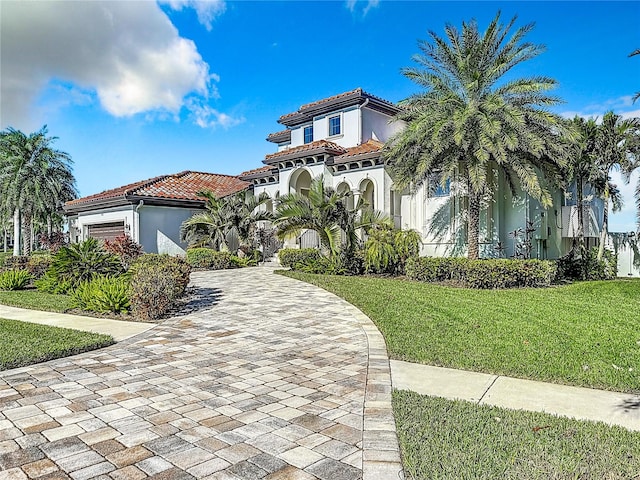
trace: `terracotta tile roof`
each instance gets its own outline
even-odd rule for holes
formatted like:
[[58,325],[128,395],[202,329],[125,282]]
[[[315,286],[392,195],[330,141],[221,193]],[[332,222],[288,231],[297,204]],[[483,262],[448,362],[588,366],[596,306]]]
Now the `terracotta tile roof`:
[[365,92],[361,87],[356,89],[309,103],[302,105],[297,111],[283,115],[279,118],[278,122],[288,126],[295,126],[310,120],[316,115],[327,113],[337,109],[355,105],[362,105],[366,102],[369,108],[382,112],[388,115],[393,115],[399,111],[399,107],[391,102]]
[[271,154],[265,155],[265,162],[281,157],[298,155],[303,156],[304,153],[316,150],[324,149],[333,154],[341,154],[346,153],[346,149],[332,142],[325,140],[320,140]]
[[240,178],[248,176],[265,172],[269,172],[275,168],[272,166],[267,166],[269,165],[243,172],[237,176]]
[[360,155],[378,152],[384,147],[384,143],[373,139],[369,139],[369,140],[355,147],[348,148],[346,152],[340,156],[336,157],[336,160],[348,158],[353,157]]
[[308,103],[301,106],[300,107],[297,112],[294,112],[280,116],[280,120],[285,119],[296,115],[300,112],[332,101],[355,94],[362,94],[363,90],[359,87],[356,89],[338,94],[327,98]]
[[248,188],[249,184],[234,176],[190,171],[184,171],[176,174],[160,176],[108,190],[68,202],[64,205],[69,207],[120,199],[125,200],[129,197],[145,197],[165,199],[190,200],[202,200],[196,193],[202,190],[209,190],[219,197],[223,197]]
[[266,139],[267,141],[275,143],[290,142],[291,138],[291,129],[286,129],[284,130],[269,134]]

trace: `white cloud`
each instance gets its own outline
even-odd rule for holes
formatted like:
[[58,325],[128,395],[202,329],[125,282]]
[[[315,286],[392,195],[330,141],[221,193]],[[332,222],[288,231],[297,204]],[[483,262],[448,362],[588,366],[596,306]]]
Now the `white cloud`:
[[192,8],[196,11],[199,21],[207,30],[211,31],[213,20],[225,12],[226,8],[226,3],[222,0],[164,0],[160,3],[167,4],[171,8],[178,11],[184,8]]
[[[219,97],[215,84],[219,79],[202,58],[193,41],[181,37],[166,15],[154,1],[38,1],[28,2],[10,1],[1,3],[1,88],[0,127],[33,128],[42,120],[34,117],[55,107],[71,104],[87,104],[87,98],[97,99],[106,111],[117,118],[141,113],[177,116],[189,97],[195,96],[205,102]],[[173,2],[194,8],[203,19],[213,20],[214,12],[222,13],[224,2]],[[50,98],[61,85],[66,85],[58,99]]]
[[601,103],[587,105],[579,111],[564,111],[559,114],[566,118],[572,118],[577,115],[581,117],[588,118],[592,117],[600,120],[606,112],[611,111],[625,118],[640,117],[640,108],[632,108],[635,107],[640,107],[640,103],[636,102],[636,105],[632,101],[632,96],[629,95],[605,101]]
[[381,0],[366,0],[366,5],[361,8],[360,9],[360,5],[365,2],[361,2],[358,0],[346,0],[346,6],[349,11],[354,14],[361,14],[363,18],[368,14],[370,10],[378,6]]
[[202,103],[198,98],[191,98],[188,102],[188,108],[190,111],[194,123],[203,128],[212,128],[221,127],[226,129],[242,123],[245,121],[244,117],[231,115],[219,111],[206,104]]

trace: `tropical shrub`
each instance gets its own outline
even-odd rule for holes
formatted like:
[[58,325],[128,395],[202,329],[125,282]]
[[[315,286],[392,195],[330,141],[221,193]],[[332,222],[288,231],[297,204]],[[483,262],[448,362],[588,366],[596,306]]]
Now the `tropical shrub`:
[[41,247],[47,250],[52,254],[55,254],[61,247],[69,244],[68,235],[62,232],[53,232],[49,234],[40,234],[38,237],[38,242],[40,243]]
[[7,259],[12,257],[12,253],[10,252],[0,252],[0,271],[2,270],[5,265],[5,263]]
[[129,280],[124,276],[115,277],[97,276],[89,281],[81,282],[71,294],[72,304],[76,307],[84,310],[105,313],[109,312],[118,313],[126,312],[129,308],[131,304],[129,298]]
[[4,265],[4,269],[9,270],[19,270],[28,269],[28,264],[31,257],[24,255],[20,255],[18,256],[10,256],[5,259]]
[[470,288],[485,289],[523,287],[548,287],[555,278],[556,268],[555,262],[540,260],[498,259],[472,260],[464,258],[445,258],[413,257],[408,260],[406,266],[406,273],[409,278],[420,281],[433,282],[453,282]]
[[119,258],[105,251],[101,243],[92,237],[83,242],[61,247],[53,257],[51,265],[42,278],[35,283],[38,289],[49,293],[67,293],[83,282],[91,280],[94,275],[116,276],[124,272]]
[[307,261],[319,259],[321,255],[318,249],[312,248],[294,249],[296,248],[286,248],[280,250],[278,253],[280,264],[284,267],[294,268],[295,265],[299,263],[306,263]]
[[292,269],[306,273],[333,275],[343,275],[347,273],[346,268],[341,263],[338,256],[326,257],[322,256],[317,258],[308,258],[302,261],[295,263]]
[[618,259],[616,254],[612,251],[608,249],[604,249],[602,260],[597,260],[598,251],[598,247],[594,247],[589,250],[585,250],[582,257],[577,251],[573,250],[566,255],[556,260],[557,270],[557,280],[608,280],[617,278],[617,265]]
[[419,254],[421,239],[419,233],[414,230],[372,229],[365,244],[364,251],[364,264],[367,272],[397,274],[403,274],[405,269],[405,265],[408,259]]
[[183,295],[190,280],[190,276],[191,268],[185,259],[167,254],[144,254],[130,267],[130,273],[134,275],[138,269],[150,266],[157,266],[164,275],[171,277],[175,286],[172,294],[173,298],[177,298]]
[[52,256],[48,254],[44,254],[40,255],[32,255],[29,259],[27,263],[27,268],[33,280],[37,280],[42,278],[51,265],[53,260]]
[[227,251],[222,252],[207,248],[191,248],[187,250],[186,259],[189,265],[194,268],[199,268],[213,270],[227,269],[232,267],[231,253]]
[[0,290],[20,290],[25,288],[29,283],[31,279],[31,276],[27,270],[8,270],[0,273]]
[[123,234],[118,236],[113,240],[105,240],[104,245],[104,250],[118,257],[124,269],[128,270],[133,262],[143,254],[143,249],[141,245],[131,239],[132,238],[128,235]]

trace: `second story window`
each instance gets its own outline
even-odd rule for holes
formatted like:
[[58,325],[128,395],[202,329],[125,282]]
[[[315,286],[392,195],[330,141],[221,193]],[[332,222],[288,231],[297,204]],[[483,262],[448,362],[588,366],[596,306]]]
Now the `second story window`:
[[304,142],[305,144],[310,143],[313,141],[313,127],[312,125],[310,126],[304,127]]
[[338,116],[329,117],[329,136],[341,135],[341,118],[338,114]]

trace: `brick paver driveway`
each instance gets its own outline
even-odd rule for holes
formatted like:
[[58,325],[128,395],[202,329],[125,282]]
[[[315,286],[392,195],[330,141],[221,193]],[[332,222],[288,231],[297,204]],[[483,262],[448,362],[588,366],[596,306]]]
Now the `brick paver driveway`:
[[0,372],[0,478],[138,479],[142,478],[289,479],[355,480],[360,478],[376,480],[402,478],[397,443],[391,409],[388,361],[380,334],[359,311],[325,291],[275,274],[265,267],[231,271],[194,273],[192,279],[202,297],[198,310],[168,320],[146,333],[105,349],[24,368]]

